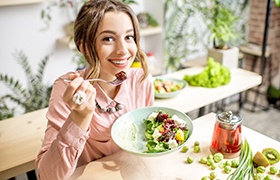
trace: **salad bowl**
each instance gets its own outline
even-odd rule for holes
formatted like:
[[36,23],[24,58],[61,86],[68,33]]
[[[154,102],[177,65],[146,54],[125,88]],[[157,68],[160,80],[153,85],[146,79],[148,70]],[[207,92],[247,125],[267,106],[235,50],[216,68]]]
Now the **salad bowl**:
[[154,77],[153,83],[154,85],[155,94],[155,98],[159,98],[162,99],[167,98],[171,98],[176,96],[186,89],[186,88],[188,85],[188,84],[185,80],[181,79],[174,78],[170,77],[162,76],[157,76],[159,77]]
[[[111,129],[111,135],[114,142],[122,149],[128,152],[136,155],[150,157],[154,156],[158,156],[168,154],[177,150],[184,146],[184,145],[188,140],[191,136],[193,132],[193,124],[191,118],[184,113],[179,111],[175,109],[164,107],[144,107],[128,112],[117,119],[114,123]],[[187,134],[183,140],[174,147],[174,146],[163,151],[155,152],[148,152],[148,142],[150,142],[145,133],[147,128],[145,121],[149,117],[151,117],[151,114],[155,114],[155,112],[165,112],[171,117],[177,116],[175,119],[180,119],[180,122],[184,124]]]

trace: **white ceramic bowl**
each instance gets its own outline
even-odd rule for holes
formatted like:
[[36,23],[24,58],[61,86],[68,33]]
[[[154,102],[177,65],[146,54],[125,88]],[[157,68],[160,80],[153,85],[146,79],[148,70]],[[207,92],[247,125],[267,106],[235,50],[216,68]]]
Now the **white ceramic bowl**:
[[179,79],[175,78],[168,77],[162,76],[157,76],[159,77],[154,77],[154,82],[157,79],[164,80],[162,81],[168,80],[178,83],[182,84],[183,85],[182,89],[176,91],[170,92],[164,92],[160,93],[155,91],[155,98],[162,98],[160,99],[167,98],[172,98],[176,96],[186,89],[186,88],[188,85],[188,83],[184,80]]
[[[119,147],[128,152],[136,155],[145,156],[157,156],[167,154],[175,151],[182,147],[189,139],[193,132],[193,124],[191,119],[186,114],[174,109],[163,107],[146,107],[131,111],[123,115],[115,121],[112,127],[111,132],[112,137],[114,141]],[[147,141],[144,133],[146,128],[144,123],[142,119],[146,119],[151,113],[157,110],[162,110],[166,112],[171,116],[175,114],[182,120],[186,121],[186,126],[189,132],[189,135],[185,142],[173,149],[162,152],[156,153],[148,153],[143,151],[147,150],[146,145]]]

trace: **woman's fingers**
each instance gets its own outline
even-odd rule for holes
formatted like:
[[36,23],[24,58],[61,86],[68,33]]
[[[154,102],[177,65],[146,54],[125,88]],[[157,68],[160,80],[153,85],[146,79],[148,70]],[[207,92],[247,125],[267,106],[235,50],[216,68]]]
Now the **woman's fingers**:
[[95,106],[95,102],[96,92],[94,87],[88,81],[84,81],[84,79],[80,77],[77,77],[70,82],[64,94],[63,98],[65,102],[69,105],[71,109],[91,111],[94,110]]
[[67,88],[65,92],[63,97],[64,101],[68,103],[70,105],[73,103],[69,103],[72,101],[72,98],[76,92],[77,92],[79,91],[77,90],[85,91],[85,89],[83,90],[82,85],[84,83],[86,83],[82,77],[78,77],[74,79],[69,83]]
[[67,79],[72,80],[77,79],[75,78],[80,77],[80,74],[76,72],[72,72],[74,73],[65,74],[67,75]]

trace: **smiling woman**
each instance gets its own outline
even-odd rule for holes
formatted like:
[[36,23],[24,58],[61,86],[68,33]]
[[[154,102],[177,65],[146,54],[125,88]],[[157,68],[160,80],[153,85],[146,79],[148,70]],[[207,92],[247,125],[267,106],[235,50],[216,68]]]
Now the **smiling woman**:
[[[110,132],[112,125],[118,117],[128,112],[141,107],[153,106],[154,100],[153,84],[149,74],[146,56],[140,45],[140,33],[137,18],[133,11],[128,5],[116,0],[88,0],[81,8],[74,23],[74,41],[79,50],[87,62],[88,66],[84,69],[73,72],[68,72],[60,77],[70,80],[70,82],[61,81],[59,77],[54,84],[47,114],[48,125],[43,142],[42,147],[36,159],[36,165],[40,179],[67,179],[73,172],[77,166],[84,165],[92,161],[116,152],[120,149],[113,141]],[[128,78],[120,84],[116,86],[109,83],[98,81],[87,81],[90,79],[100,78],[108,82],[116,78],[117,73],[117,79],[125,79],[124,73]],[[136,57],[141,63],[141,68],[131,68],[131,65]],[[75,94],[83,99],[77,103],[72,99],[76,100]]]

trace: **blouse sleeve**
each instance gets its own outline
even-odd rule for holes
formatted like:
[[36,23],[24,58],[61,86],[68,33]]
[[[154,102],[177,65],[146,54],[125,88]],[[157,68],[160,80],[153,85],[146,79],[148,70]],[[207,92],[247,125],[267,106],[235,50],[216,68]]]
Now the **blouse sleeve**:
[[43,180],[46,179],[67,179],[74,172],[79,158],[84,148],[86,142],[88,138],[88,133],[79,128],[68,116],[70,111],[67,107],[62,99],[63,92],[65,91],[66,85],[61,81],[56,81],[54,84],[49,105],[49,108],[46,116],[48,120],[47,128],[45,132],[45,136],[40,150],[36,160],[36,166],[38,173],[39,179]]

